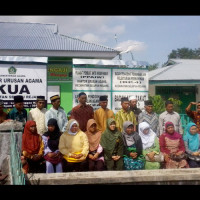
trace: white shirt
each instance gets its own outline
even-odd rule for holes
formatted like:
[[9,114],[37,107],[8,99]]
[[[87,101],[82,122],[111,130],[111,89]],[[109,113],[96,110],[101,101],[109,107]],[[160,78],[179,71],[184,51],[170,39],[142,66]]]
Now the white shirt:
[[48,124],[48,120],[52,118],[56,119],[58,124],[58,126],[61,132],[65,132],[64,131],[65,126],[68,121],[67,116],[64,110],[65,109],[59,108],[57,109],[59,110],[57,110],[52,107],[45,113],[45,124],[46,128],[48,127],[47,124]]
[[174,112],[170,113],[166,111],[164,111],[164,112],[160,114],[159,119],[159,124],[160,136],[164,131],[165,133],[165,123],[168,121],[172,122],[174,125],[176,133],[177,132],[181,134],[183,134],[183,132],[180,116],[177,112],[173,111]]
[[37,130],[40,135],[43,135],[47,130],[45,124],[45,114],[47,110],[45,109],[47,108],[44,108],[41,110],[36,107],[36,108],[30,110],[29,114],[28,115],[28,120],[32,120],[36,122]]

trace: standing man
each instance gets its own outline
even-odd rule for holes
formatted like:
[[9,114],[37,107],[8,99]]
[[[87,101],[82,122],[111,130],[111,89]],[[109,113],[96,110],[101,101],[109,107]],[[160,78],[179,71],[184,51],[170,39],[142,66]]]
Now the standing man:
[[58,95],[53,95],[55,96],[51,96],[50,98],[52,106],[45,114],[45,125],[47,130],[48,127],[48,123],[49,119],[53,118],[56,119],[60,130],[60,132],[64,132],[65,130],[65,126],[68,121],[65,111],[60,106],[60,96]]
[[153,111],[153,104],[151,100],[146,100],[144,103],[145,107],[145,111],[141,112],[138,117],[138,123],[145,122],[147,122],[150,126],[150,127],[154,132],[154,134],[155,132],[158,138],[159,136],[159,122],[157,114],[154,112]]
[[[137,108],[137,100],[135,96],[132,96],[129,98],[130,102],[130,110],[134,112],[137,122],[138,123],[138,115],[143,111],[141,109]],[[136,130],[138,133],[138,125],[136,126]]]
[[112,118],[115,119],[113,111],[107,108],[108,102],[108,97],[106,96],[100,96],[99,101],[99,105],[102,107],[98,109],[94,112],[94,118],[97,124],[97,129],[100,131],[104,132],[106,129],[106,123],[108,118]]
[[41,137],[47,130],[45,124],[45,114],[47,111],[45,107],[45,97],[43,96],[37,96],[36,103],[36,108],[30,110],[29,114],[28,115],[28,120],[31,120],[36,122],[37,130],[39,135],[40,133]]
[[75,106],[72,110],[71,114],[70,119],[75,119],[79,124],[79,128],[80,126],[81,131],[86,132],[87,128],[87,123],[89,119],[94,119],[94,114],[93,107],[89,105],[86,104],[87,100],[87,97],[85,93],[84,92],[80,92],[78,96],[79,105]]
[[8,119],[10,119],[18,121],[23,123],[23,127],[27,121],[27,112],[24,108],[24,101],[23,96],[19,95],[16,96],[14,96],[14,103],[15,107],[8,113]]
[[6,120],[8,115],[6,112],[4,112],[3,108],[4,110],[4,104],[3,100],[0,100],[0,124]]
[[[199,135],[200,133],[200,102],[196,103],[197,102],[190,102],[190,103],[186,109],[185,110],[186,114],[190,117],[197,126]],[[191,107],[192,105],[196,105],[197,106],[196,111],[191,111]]]
[[137,124],[136,118],[133,112],[133,111],[130,110],[130,103],[128,98],[126,97],[122,97],[121,100],[121,106],[122,106],[121,110],[118,111],[115,116],[116,124],[116,126],[119,130],[121,133],[123,130],[123,124],[125,121],[129,121],[133,123],[134,125],[134,131],[136,131],[136,126],[138,123]]
[[173,102],[169,100],[168,99],[165,103],[166,112],[165,110],[164,112],[160,114],[159,119],[159,126],[160,136],[164,131],[165,133],[165,123],[168,121],[172,122],[174,125],[175,131],[183,135],[183,131],[181,121],[180,116],[177,112],[173,111]]

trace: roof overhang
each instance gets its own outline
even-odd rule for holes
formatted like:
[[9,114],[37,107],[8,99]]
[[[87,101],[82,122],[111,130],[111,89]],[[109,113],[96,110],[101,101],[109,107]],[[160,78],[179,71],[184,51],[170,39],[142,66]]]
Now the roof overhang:
[[24,56],[0,56],[0,61],[11,62],[35,62],[44,63],[48,63],[48,58],[46,57],[40,57]]
[[118,52],[97,52],[89,51],[91,52],[81,51],[70,51],[54,50],[50,51],[44,50],[0,50],[0,56],[29,56],[48,57],[63,57],[82,58],[93,58],[108,59],[112,59],[118,55]]
[[178,84],[182,85],[183,84],[200,84],[200,80],[163,80],[157,81],[159,80],[149,80],[149,84],[152,85],[159,85],[157,84],[161,85]]

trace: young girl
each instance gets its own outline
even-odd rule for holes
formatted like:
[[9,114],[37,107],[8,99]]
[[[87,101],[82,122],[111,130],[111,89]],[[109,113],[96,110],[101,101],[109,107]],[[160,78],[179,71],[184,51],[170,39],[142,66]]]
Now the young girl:
[[186,128],[186,133],[183,138],[184,139],[185,149],[186,147],[186,152],[188,156],[188,163],[191,169],[192,168],[196,168],[200,167],[200,138],[198,132],[197,125],[194,123],[189,123]]
[[56,119],[51,118],[51,119],[48,120],[48,131],[44,133],[42,137],[44,144],[44,158],[46,161],[46,173],[54,173],[54,172],[58,173],[63,172],[62,167],[62,155],[58,149],[59,142],[60,136],[61,135],[60,132]]
[[102,131],[98,131],[97,128],[97,124],[95,120],[93,119],[89,119],[87,123],[87,131],[85,132],[88,138],[89,144],[89,155],[88,153],[89,161],[89,171],[99,171],[104,170],[104,164],[103,149],[101,145],[100,146],[100,142]]

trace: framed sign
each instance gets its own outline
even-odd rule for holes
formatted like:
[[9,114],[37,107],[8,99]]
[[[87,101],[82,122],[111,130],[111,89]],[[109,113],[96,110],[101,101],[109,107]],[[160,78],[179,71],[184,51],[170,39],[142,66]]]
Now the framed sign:
[[[115,113],[121,109],[121,97],[127,97],[134,96],[138,100],[137,104],[138,108],[144,109],[144,101],[148,99],[148,86],[149,88],[148,79],[148,70],[144,68],[139,69],[137,68],[129,68],[122,66],[118,65],[114,66],[115,62],[114,60],[112,66],[112,60],[108,62],[99,61],[101,64],[101,66],[96,65],[91,63],[88,58],[88,64],[83,60],[83,66],[81,66],[81,59],[79,59],[78,62],[76,60],[77,65],[73,63],[73,107],[78,104],[78,94],[81,92],[85,92],[87,96],[88,100],[88,104],[90,104],[95,110],[99,108],[99,97],[102,95],[108,95],[108,107]],[[108,63],[104,67],[103,63]]]
[[46,97],[47,95],[47,84],[46,65],[39,65],[35,64],[31,65],[21,64],[12,64],[14,65],[6,64],[0,64],[0,97],[4,102],[5,109],[6,108],[10,108],[14,107],[14,96],[18,95],[22,95],[24,98],[24,107],[26,108],[30,108],[35,107],[35,105],[36,97],[41,95]]

